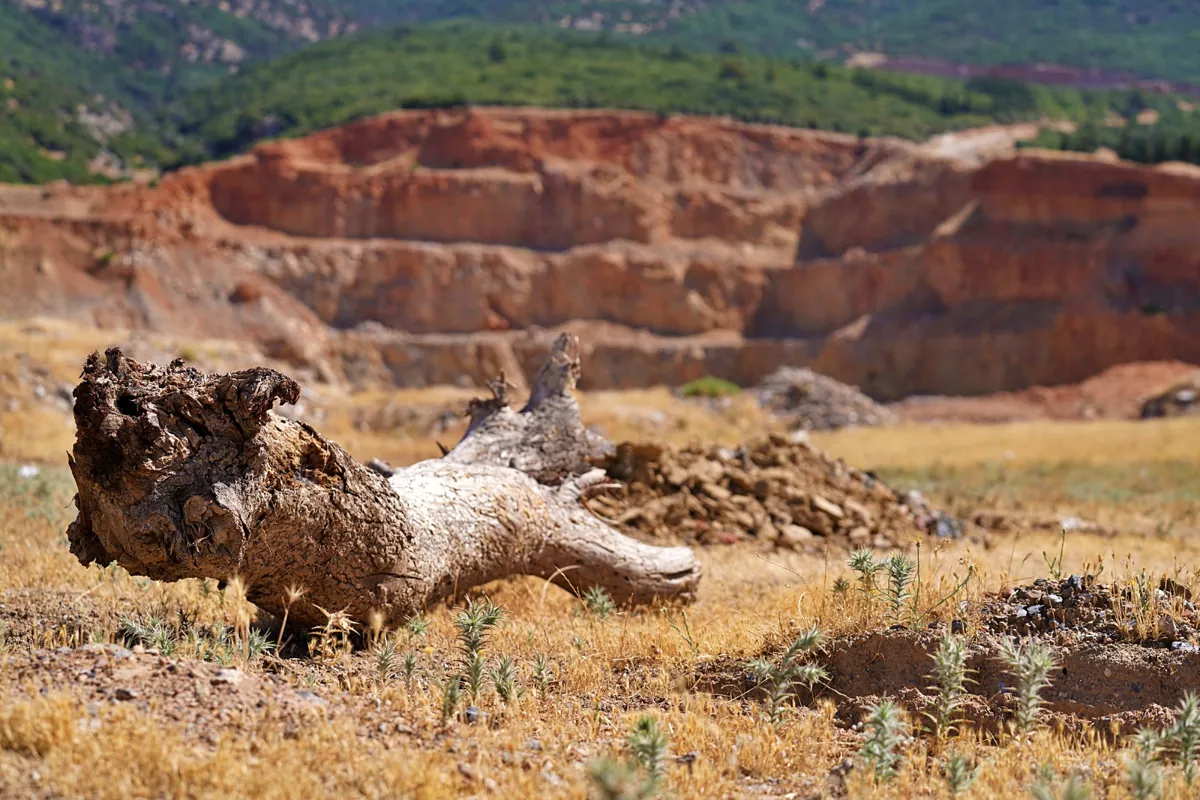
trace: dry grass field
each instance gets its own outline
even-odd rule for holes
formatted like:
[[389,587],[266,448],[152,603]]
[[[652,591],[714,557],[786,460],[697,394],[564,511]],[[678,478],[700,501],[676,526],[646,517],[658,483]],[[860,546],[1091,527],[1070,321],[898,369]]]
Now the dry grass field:
[[[1001,529],[959,540],[926,540],[907,554],[919,560],[919,574],[896,594],[883,568],[870,588],[839,546],[795,552],[744,544],[702,549],[705,576],[697,602],[685,608],[619,609],[527,577],[493,584],[471,594],[476,612],[486,596],[504,612],[480,651],[463,652],[463,600],[388,631],[333,615],[325,627],[311,630],[259,616],[236,581],[163,584],[130,575],[117,566],[82,568],[66,548],[73,484],[63,462],[73,434],[61,410],[22,408],[0,417],[0,797],[733,797],[1189,797],[1200,791],[1189,783],[1200,747],[1200,710],[1176,722],[1173,710],[1200,680],[1189,595],[1198,588],[1200,483],[1199,420],[964,426],[902,426],[814,435],[814,444],[966,518],[982,510],[1010,521]],[[585,418],[612,439],[739,442],[770,427],[746,398],[718,410],[650,391],[585,395]],[[1046,674],[1045,707],[1022,718],[1021,696],[1036,698],[1001,657],[1009,611],[997,612],[1015,586],[1049,599],[1073,575],[1105,591],[1094,631],[1067,621],[1022,637],[1045,645],[1057,662]],[[436,441],[456,442],[461,422],[436,433],[369,429],[355,422],[381,407],[454,405],[470,394],[453,389],[313,400],[323,415],[316,426],[355,455],[405,463],[437,455]],[[939,696],[931,652],[951,630],[968,649],[974,678],[962,694],[956,731],[936,736],[927,717]],[[88,341],[67,341],[49,365],[57,381],[73,381]],[[1169,732],[1152,754],[1138,756],[1133,730],[1144,725]],[[1062,535],[1052,523],[1066,516],[1094,522]],[[815,625],[824,637],[811,648],[788,648]]]

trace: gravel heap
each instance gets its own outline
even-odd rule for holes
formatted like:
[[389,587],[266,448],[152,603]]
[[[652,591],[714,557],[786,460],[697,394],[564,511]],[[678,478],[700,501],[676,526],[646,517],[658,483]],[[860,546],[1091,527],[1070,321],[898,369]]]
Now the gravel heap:
[[755,539],[791,549],[838,540],[849,548],[867,546],[885,548],[908,543],[923,534],[955,536],[962,532],[962,524],[931,508],[918,493],[900,494],[870,474],[853,469],[802,441],[774,436],[733,449],[703,446],[679,449],[653,444],[621,444],[602,464],[610,476],[624,485],[624,492],[587,501],[595,512],[631,532],[650,537],[713,544]]
[[791,429],[816,430],[828,430],[857,425],[872,426],[889,424],[897,421],[894,413],[853,387],[805,368],[782,367],[761,381],[756,388],[760,405],[785,421]]

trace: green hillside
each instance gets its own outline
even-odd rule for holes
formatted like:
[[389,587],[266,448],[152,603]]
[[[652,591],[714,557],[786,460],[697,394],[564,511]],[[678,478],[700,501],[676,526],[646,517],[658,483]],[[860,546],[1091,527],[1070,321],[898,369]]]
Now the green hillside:
[[436,19],[453,16],[495,21],[580,25],[615,32],[637,31],[639,36],[680,44],[686,48],[729,49],[788,57],[843,57],[849,52],[882,50],[892,55],[916,56],[979,64],[1044,62],[1131,72],[1140,76],[1200,83],[1200,3],[1195,0],[1012,0],[980,3],[975,0],[762,0],[538,0],[411,0],[400,5],[410,19]]
[[815,62],[771,60],[754,56],[687,52],[677,47],[648,47],[609,37],[454,23],[436,26],[406,27],[323,43],[247,71],[188,97],[178,123],[186,136],[205,145],[209,155],[220,156],[244,149],[263,135],[293,136],[395,108],[469,104],[605,107],[708,114],[873,135],[888,134],[920,139],[936,132],[996,121],[1048,116],[1082,118],[1088,110],[1080,94],[1032,86],[982,82],[966,84],[948,80],[844,69]]
[[[94,180],[87,163],[104,150],[133,164],[140,159],[163,160],[162,138],[157,126],[145,122],[145,113],[128,101],[129,91],[118,72],[107,68],[100,60],[64,43],[59,35],[8,5],[0,2],[0,182],[42,182],[62,178],[77,181]],[[126,109],[138,111],[136,117]],[[139,134],[142,126],[150,129]]]
[[[62,178],[77,182],[106,179],[98,167],[170,167],[243,151],[262,138],[297,135],[397,108],[476,104],[627,108],[663,113],[696,113],[871,135],[892,135],[920,139],[938,132],[991,123],[1048,118],[1084,123],[1079,137],[1047,137],[1043,143],[1078,149],[1100,140],[1154,160],[1161,154],[1192,153],[1191,139],[1200,140],[1200,116],[1172,96],[1135,92],[1086,92],[985,79],[960,81],[845,68],[809,58],[765,58],[730,46],[713,52],[609,33],[590,34],[536,25],[522,26],[456,21],[385,28],[310,45],[280,44],[283,55],[246,60],[235,68],[199,61],[178,68],[137,68],[124,55],[86,48],[45,21],[0,0],[0,181],[44,182]],[[1116,115],[1130,119],[1147,108],[1160,112],[1158,125],[1111,128],[1104,121]],[[356,0],[353,14],[385,14],[380,0]],[[197,13],[215,13],[210,3],[196,0]],[[264,22],[247,18],[245,31],[260,30]],[[419,3],[390,7],[419,10]],[[512,4],[509,12],[534,5]]]
[[168,105],[196,88],[209,86],[243,67],[340,33],[357,17],[349,17],[340,0],[264,0],[224,2],[217,0],[58,0],[54,2],[17,4],[14,0],[0,0],[0,181],[99,180],[98,167],[119,174],[142,164],[169,164],[178,158],[174,149],[187,144],[176,141],[159,117]]

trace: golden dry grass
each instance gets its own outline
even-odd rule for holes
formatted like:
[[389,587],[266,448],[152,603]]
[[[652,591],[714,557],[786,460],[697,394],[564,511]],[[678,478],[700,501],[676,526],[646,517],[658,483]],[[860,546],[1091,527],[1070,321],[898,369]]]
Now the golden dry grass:
[[[672,797],[819,797],[832,769],[856,754],[863,736],[834,720],[835,697],[793,712],[779,729],[765,722],[758,700],[717,696],[697,689],[696,675],[716,660],[749,658],[775,650],[813,623],[832,636],[887,626],[880,607],[844,602],[830,590],[835,579],[848,574],[839,551],[824,557],[737,547],[702,552],[706,573],[698,601],[684,612],[624,611],[601,620],[568,593],[526,577],[484,588],[508,613],[487,651],[513,657],[526,692],[510,705],[489,692],[479,704],[484,722],[441,721],[442,687],[457,658],[452,608],[432,609],[424,636],[397,632],[400,654],[415,653],[415,679],[380,679],[373,654],[334,647],[324,658],[234,656],[233,664],[329,699],[330,706],[298,728],[280,722],[269,704],[255,713],[220,720],[215,739],[190,733],[154,704],[95,702],[70,682],[28,683],[12,665],[29,654],[120,638],[119,616],[185,611],[204,623],[223,622],[243,631],[253,612],[234,585],[220,592],[210,583],[157,584],[114,569],[82,568],[67,551],[63,532],[72,515],[70,477],[61,465],[72,434],[63,413],[24,410],[0,418],[0,619],[23,621],[0,648],[0,797],[584,797],[589,791],[588,765],[601,756],[624,757],[623,740],[637,715],[652,713],[669,736],[670,759],[667,780]],[[817,435],[816,444],[903,487],[917,487],[960,514],[979,508],[1084,516],[1111,525],[1115,534],[1072,534],[1066,541],[1064,571],[1076,573],[1102,562],[1107,576],[1121,581],[1143,569],[1195,585],[1200,552],[1197,519],[1200,455],[1193,450],[1200,419],[1145,423],[1045,423],[1005,426],[905,426]],[[1087,778],[1096,797],[1129,798],[1121,752],[1093,735],[1042,730],[1029,742],[968,737],[956,745],[982,765],[968,798],[1025,797],[1041,766]],[[635,393],[594,393],[583,397],[585,417],[612,438],[735,443],[768,427],[746,397],[717,412],[654,389]],[[1054,532],[1020,529],[981,545],[926,542],[921,556],[925,610],[972,569],[973,576],[960,597],[974,607],[984,593],[1047,575],[1043,552],[1055,552],[1060,540]],[[354,413],[391,402],[433,406],[464,401],[469,391],[433,389],[324,398],[321,429],[356,455],[406,463],[437,454],[435,436],[406,437],[357,429]],[[849,772],[848,797],[945,797],[946,789],[927,739],[906,745],[904,765],[894,782],[877,785],[860,769]],[[50,370],[69,382],[97,337],[62,335]],[[556,679],[544,696],[532,686],[533,663],[540,654],[550,662]],[[14,464],[28,460],[46,465],[35,479],[18,478]],[[1189,797],[1177,774],[1171,774],[1164,797]],[[0,332],[0,344],[18,342],[12,329]],[[199,651],[183,646],[174,658],[193,658]],[[447,444],[458,438],[454,427],[441,435]],[[948,605],[931,615],[947,619]]]
[[[400,633],[401,651],[414,650],[420,667],[410,689],[402,679],[376,680],[371,653],[338,651],[325,659],[241,660],[247,670],[276,672],[294,685],[349,699],[345,705],[289,734],[266,714],[230,722],[228,733],[215,742],[197,741],[150,710],[103,702],[97,710],[62,685],[43,695],[0,674],[8,702],[0,712],[0,790],[5,796],[102,797],[307,797],[584,796],[588,790],[587,765],[601,755],[621,756],[624,736],[638,713],[651,712],[669,734],[672,754],[696,754],[692,765],[670,763],[669,788],[677,797],[807,796],[820,791],[830,770],[858,750],[862,736],[835,724],[830,703],[796,711],[778,731],[763,721],[757,701],[718,697],[693,689],[696,671],[715,658],[748,658],[788,641],[800,628],[817,622],[831,635],[886,625],[878,608],[843,607],[828,589],[846,571],[838,554],[825,558],[733,548],[703,552],[706,574],[700,598],[683,616],[652,611],[622,612],[602,621],[584,611],[576,597],[529,578],[486,587],[509,614],[488,649],[514,657],[528,691],[507,707],[492,694],[479,704],[491,724],[440,723],[441,685],[455,656],[452,608],[430,612],[428,633],[418,639]],[[236,625],[251,611],[234,589],[219,592],[194,580],[166,586],[98,567],[83,568],[66,552],[62,532],[69,518],[69,477],[56,467],[23,482],[10,465],[0,475],[7,488],[0,489],[0,590],[10,606],[30,595],[85,597],[96,621],[89,631],[55,626],[52,612],[41,611],[39,638],[8,643],[9,651],[118,638],[115,614],[179,607]],[[988,744],[973,738],[958,745],[984,764],[969,797],[1025,796],[1039,766],[1049,764],[1063,774],[1083,771],[1101,796],[1126,797],[1120,753],[1086,736],[1043,731],[1033,743]],[[962,598],[1047,574],[1042,552],[1056,549],[1058,536],[1028,531],[999,539],[990,548],[946,544],[923,552],[926,597],[940,597],[972,564],[977,572]],[[1121,577],[1143,568],[1193,581],[1186,569],[1200,557],[1200,541],[1174,530],[1156,535],[1072,535],[1066,547],[1067,572],[1104,560],[1109,575]],[[853,771],[846,789],[855,797],[944,797],[940,771],[920,740],[906,749],[906,766],[894,782],[879,786]],[[934,461],[914,428],[822,436],[825,445],[867,448],[872,435],[899,454],[901,437],[909,437],[909,461],[892,455],[887,462],[901,474],[926,477]],[[932,493],[941,500],[952,499],[1012,430],[988,428],[968,432],[981,461],[940,474]],[[1046,465],[1033,460],[1008,466],[1017,506],[1062,505],[1061,486],[1051,480],[1044,495],[1036,476]],[[529,685],[532,664],[539,653],[549,658],[557,679],[544,698]],[[355,710],[404,723],[405,735],[369,736]],[[1119,464],[1119,450],[1099,445],[1094,461]],[[1090,507],[1094,512],[1113,505],[1101,492]],[[1166,796],[1188,796],[1177,779]],[[1056,464],[1048,473],[1084,469]]]

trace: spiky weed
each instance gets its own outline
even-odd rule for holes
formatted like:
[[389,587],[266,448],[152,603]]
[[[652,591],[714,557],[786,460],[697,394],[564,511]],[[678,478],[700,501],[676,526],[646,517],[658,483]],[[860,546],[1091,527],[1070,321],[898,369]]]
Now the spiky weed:
[[584,606],[589,613],[598,619],[605,620],[616,610],[616,605],[607,591],[602,586],[593,586],[582,596]]
[[786,705],[795,695],[796,683],[805,684],[810,690],[818,683],[828,679],[828,672],[819,666],[801,661],[802,657],[818,648],[823,640],[823,632],[815,626],[796,638],[776,663],[761,658],[750,662],[748,667],[760,680],[766,692],[767,716],[769,722],[776,728],[783,723]]
[[1036,727],[1038,712],[1044,704],[1041,694],[1051,684],[1050,675],[1057,666],[1052,652],[1045,646],[1032,642],[1021,645],[1011,641],[1001,647],[1000,657],[1015,680],[1015,697],[1017,708],[1012,724],[1015,734],[1027,735]]
[[940,742],[954,734],[961,720],[961,710],[967,699],[965,687],[970,678],[970,671],[967,666],[968,651],[966,641],[947,632],[943,637],[932,657],[934,665],[930,676],[933,680],[934,707],[932,712],[926,712],[926,716],[932,724],[934,737]]
[[971,759],[964,754],[952,751],[942,762],[942,769],[947,789],[952,797],[956,797],[966,791],[974,781],[978,773],[978,767],[972,764]]
[[903,756],[899,751],[908,734],[908,725],[902,708],[891,699],[885,698],[868,707],[864,722],[868,733],[859,754],[860,761],[870,769],[876,781],[881,783],[889,781],[897,774]]
[[512,659],[507,655],[501,655],[491,674],[494,689],[503,702],[507,703],[520,695],[520,688],[518,684],[518,671]]

